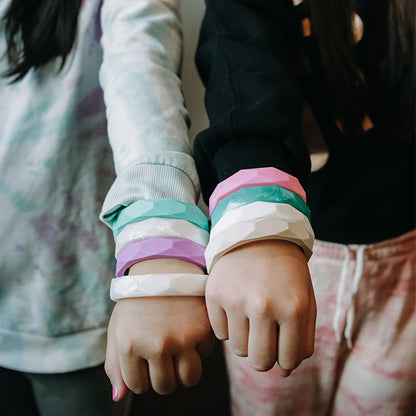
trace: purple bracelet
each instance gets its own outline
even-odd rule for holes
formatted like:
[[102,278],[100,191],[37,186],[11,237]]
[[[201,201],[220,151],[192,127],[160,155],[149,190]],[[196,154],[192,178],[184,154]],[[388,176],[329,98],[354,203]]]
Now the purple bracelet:
[[118,254],[116,269],[116,277],[122,277],[130,267],[136,263],[146,260],[160,258],[173,258],[190,262],[199,266],[206,271],[205,256],[204,258],[205,247],[190,240],[181,238],[160,237],[156,237],[130,243]]

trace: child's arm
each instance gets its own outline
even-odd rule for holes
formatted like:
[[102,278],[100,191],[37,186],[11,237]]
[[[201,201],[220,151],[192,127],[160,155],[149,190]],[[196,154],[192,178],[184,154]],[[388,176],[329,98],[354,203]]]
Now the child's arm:
[[[143,218],[135,218],[135,213],[129,213],[129,225],[144,218],[168,218],[146,234],[148,239],[160,237],[183,237],[178,228],[169,230],[170,208],[179,206],[185,211],[174,220],[187,221],[187,208],[196,205],[200,190],[188,134],[188,118],[181,89],[180,70],[182,55],[182,42],[178,0],[131,1],[127,0],[104,0],[101,12],[103,62],[100,72],[100,80],[104,93],[108,122],[108,134],[113,152],[117,177],[106,198],[100,218],[112,228],[117,241],[119,230],[115,233],[114,225],[126,209],[135,203]],[[193,385],[201,375],[201,357],[208,352],[213,338],[208,321],[204,298],[190,297],[150,297],[118,300],[109,325],[106,370],[115,388],[116,400],[121,400],[129,389],[137,393],[143,392],[150,386],[160,393],[172,392],[176,384]],[[202,273],[201,269],[192,264],[181,261],[157,259],[143,261],[130,268],[130,274],[185,273]],[[146,204],[150,200],[158,205],[153,209]]]
[[[143,393],[151,386],[159,394],[171,393],[178,384],[189,386],[195,385],[200,379],[202,372],[202,358],[210,352],[214,339],[208,319],[204,297],[159,297],[137,298],[120,300],[116,305],[111,318],[108,333],[107,358],[105,367],[114,389],[114,399],[118,401],[124,398],[128,389],[138,394]],[[164,273],[168,272],[203,273],[199,267],[187,262],[171,259],[158,259],[141,262],[131,268],[130,274]]]
[[[286,172],[304,184],[310,172],[309,153],[301,135],[302,95],[296,80],[296,72],[302,37],[301,26],[291,0],[208,0],[197,52],[197,66],[206,87],[205,103],[211,126],[196,137],[194,148],[195,159],[199,170],[205,202],[219,184],[242,170],[269,167]],[[279,236],[272,237],[272,233],[266,237],[276,240],[255,241],[237,248],[221,257],[212,268],[207,286],[206,298],[210,319],[217,337],[229,338],[234,351],[239,355],[246,355],[256,370],[266,370],[278,361],[285,375],[313,351],[314,327],[316,313],[314,297],[305,255],[295,244],[279,240]],[[296,224],[297,230],[311,234],[304,225]],[[274,199],[267,199],[268,203],[282,203],[279,196]],[[260,185],[283,186],[278,181]],[[224,232],[221,238],[237,238]],[[232,231],[240,235],[237,223]],[[231,203],[229,220],[233,220],[232,210]],[[266,225],[260,231],[268,234]]]

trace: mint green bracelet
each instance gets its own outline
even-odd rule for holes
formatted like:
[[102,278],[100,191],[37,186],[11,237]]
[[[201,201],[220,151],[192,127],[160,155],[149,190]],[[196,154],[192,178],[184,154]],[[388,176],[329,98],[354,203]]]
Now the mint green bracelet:
[[129,224],[137,222],[154,217],[165,218],[183,219],[188,221],[207,231],[209,230],[209,222],[207,217],[197,206],[172,199],[159,199],[155,200],[140,200],[136,201],[122,209],[112,226],[114,238],[116,239],[120,232]]
[[309,208],[300,195],[296,193],[276,185],[272,185],[268,186],[260,186],[246,187],[242,188],[223,199],[219,201],[211,216],[211,226],[213,227],[224,214],[228,211],[258,201],[280,203],[286,203],[291,205],[302,213],[311,221],[311,214]]

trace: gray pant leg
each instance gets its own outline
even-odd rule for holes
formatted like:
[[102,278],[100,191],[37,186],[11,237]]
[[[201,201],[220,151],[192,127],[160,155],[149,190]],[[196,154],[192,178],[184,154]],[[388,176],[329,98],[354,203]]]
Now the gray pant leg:
[[60,374],[38,374],[26,373],[26,375],[31,382],[38,407],[41,416],[123,416],[128,414],[129,401],[126,399],[120,403],[114,403],[112,400],[112,394],[110,382],[104,371],[103,366],[100,366],[73,372]]
[[39,416],[37,409],[33,392],[30,382],[22,373],[0,367],[0,416]]

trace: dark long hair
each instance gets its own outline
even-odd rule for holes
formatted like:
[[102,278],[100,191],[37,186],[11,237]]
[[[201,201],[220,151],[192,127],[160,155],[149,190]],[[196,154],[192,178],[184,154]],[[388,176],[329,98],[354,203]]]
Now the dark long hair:
[[[61,58],[61,69],[75,41],[78,14],[82,0],[12,0],[4,17],[6,30],[7,46],[7,55],[9,62],[9,70],[5,75],[12,78],[13,82],[22,79],[31,68],[38,68],[55,58]],[[336,114],[346,132],[356,133],[361,131],[361,121],[364,110],[362,105],[364,85],[358,69],[354,46],[354,39],[351,22],[352,10],[352,0],[309,0],[315,35],[318,43],[323,67],[326,75],[329,94],[333,99]],[[388,16],[390,41],[387,62],[390,75],[390,83],[393,89],[406,71],[411,74],[410,93],[413,97],[412,105],[414,108],[415,69],[415,0],[371,0],[373,10],[385,6]]]
[[10,5],[3,18],[5,23],[7,47],[7,56],[9,63],[9,68],[5,76],[12,78],[12,83],[21,80],[31,68],[37,69],[55,58],[61,58],[61,68],[63,67],[75,41],[77,26],[78,15],[82,0],[12,0]]
[[[335,114],[347,134],[356,134],[362,131],[362,119],[365,114],[365,85],[358,67],[352,23],[353,7],[353,0],[309,0],[313,25],[313,31],[318,44],[323,69],[326,77],[328,93],[331,98]],[[415,99],[414,95],[415,83],[416,54],[415,47],[415,0],[369,0],[371,11],[388,18],[389,43],[389,49],[384,63],[390,78],[386,80],[391,91],[395,89],[403,76],[410,76],[410,106],[414,109]]]

